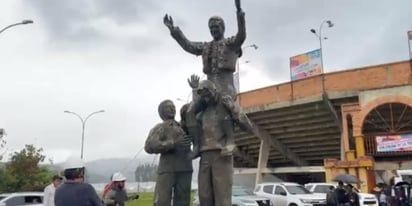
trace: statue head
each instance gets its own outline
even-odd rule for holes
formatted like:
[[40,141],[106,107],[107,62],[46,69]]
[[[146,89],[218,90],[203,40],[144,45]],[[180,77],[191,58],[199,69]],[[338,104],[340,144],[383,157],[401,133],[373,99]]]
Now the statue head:
[[159,115],[162,120],[167,120],[174,119],[175,117],[176,111],[174,103],[170,100],[165,100],[161,102],[158,107],[158,111]]
[[211,34],[214,40],[219,40],[223,38],[224,36],[225,26],[224,21],[221,17],[217,16],[212,16],[209,20],[208,24],[210,31]]
[[197,92],[200,97],[200,100],[205,103],[212,103],[216,101],[217,99],[217,90],[215,85],[212,81],[208,80],[202,80],[199,84],[199,86]]
[[186,120],[186,115],[189,108],[190,103],[187,103],[183,105],[180,110],[180,114],[181,122],[185,122]]

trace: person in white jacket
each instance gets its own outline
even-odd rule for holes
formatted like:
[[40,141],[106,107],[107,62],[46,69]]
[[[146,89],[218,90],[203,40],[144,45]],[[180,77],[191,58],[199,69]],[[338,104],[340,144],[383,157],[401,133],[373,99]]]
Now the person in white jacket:
[[56,188],[60,185],[62,181],[62,177],[58,176],[59,175],[54,175],[52,179],[52,183],[46,187],[45,186],[44,192],[44,196],[43,205],[46,206],[54,206],[54,197]]

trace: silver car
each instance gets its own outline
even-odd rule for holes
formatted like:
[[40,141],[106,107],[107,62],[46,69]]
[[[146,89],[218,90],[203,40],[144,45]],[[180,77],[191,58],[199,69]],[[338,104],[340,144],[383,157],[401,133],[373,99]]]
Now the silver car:
[[[273,206],[270,200],[267,198],[254,195],[252,191],[250,191],[245,188],[237,186],[233,186],[235,187],[232,187],[232,206]],[[198,195],[198,192],[196,192],[193,202],[193,206],[200,206]]]
[[14,193],[8,193],[0,194],[0,206],[21,206],[25,205],[36,206],[42,206],[43,196],[43,192],[18,192]]

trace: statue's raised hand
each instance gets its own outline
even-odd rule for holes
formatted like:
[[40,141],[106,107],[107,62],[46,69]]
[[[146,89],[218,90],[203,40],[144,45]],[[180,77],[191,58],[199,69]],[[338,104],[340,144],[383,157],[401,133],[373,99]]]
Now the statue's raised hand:
[[193,89],[198,88],[199,84],[200,77],[194,74],[192,76],[191,74],[190,80],[188,77],[188,82],[190,87]]
[[238,12],[242,11],[241,6],[241,1],[239,0],[235,0],[235,4],[237,11]]
[[166,14],[163,19],[164,24],[171,30],[173,29],[174,25],[173,26],[173,21],[172,17]]
[[235,5],[237,10],[237,14],[242,17],[245,15],[245,14],[242,9],[241,6],[241,1],[239,0],[235,0]]

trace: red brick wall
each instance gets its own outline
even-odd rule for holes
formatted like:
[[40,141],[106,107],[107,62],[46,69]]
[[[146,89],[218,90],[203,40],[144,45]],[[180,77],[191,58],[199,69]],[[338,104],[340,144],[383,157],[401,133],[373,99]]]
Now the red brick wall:
[[[411,67],[409,61],[404,61],[402,62],[396,62],[382,65],[378,65],[360,68],[349,70],[330,73],[325,74],[324,79],[325,88],[327,92],[348,91],[365,90],[369,89],[382,88],[394,86],[410,84]],[[282,83],[284,84],[275,85],[247,92],[241,93],[239,96],[240,105],[244,108],[253,107],[280,102],[288,101],[292,100],[291,83]],[[293,82],[293,99],[297,99],[322,93],[322,76],[316,76],[311,78],[300,80]]]

